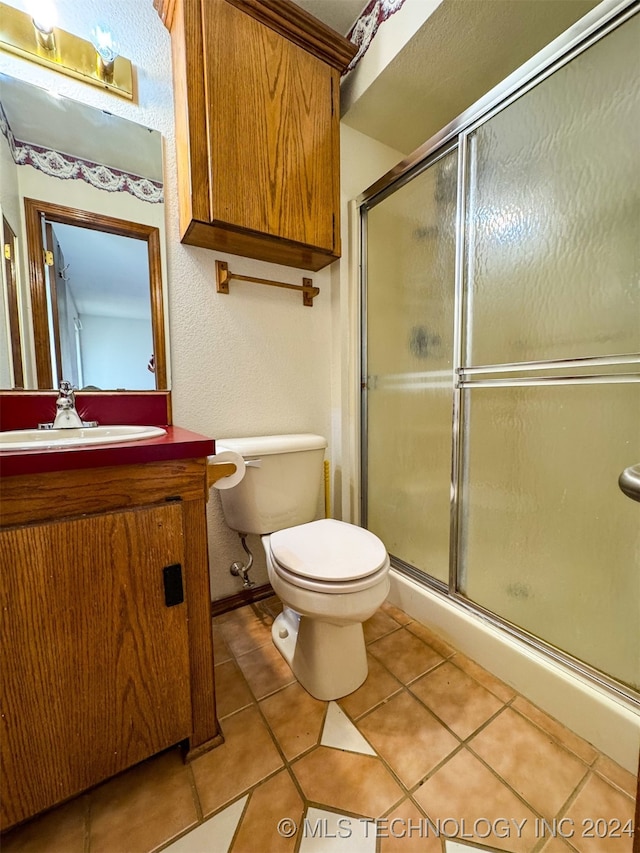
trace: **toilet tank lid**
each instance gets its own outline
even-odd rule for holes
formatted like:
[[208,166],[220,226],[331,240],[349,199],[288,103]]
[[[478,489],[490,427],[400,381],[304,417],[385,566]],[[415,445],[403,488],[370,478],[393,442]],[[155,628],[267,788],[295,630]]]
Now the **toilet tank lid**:
[[328,444],[324,437],[313,434],[286,434],[271,436],[259,436],[239,438],[226,438],[216,439],[216,453],[230,450],[244,457],[270,455],[294,452],[324,449]]

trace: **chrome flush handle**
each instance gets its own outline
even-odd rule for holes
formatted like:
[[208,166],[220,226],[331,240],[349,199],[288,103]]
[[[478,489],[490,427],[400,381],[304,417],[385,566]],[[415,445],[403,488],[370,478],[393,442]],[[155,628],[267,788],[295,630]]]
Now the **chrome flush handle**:
[[640,502],[640,463],[625,469],[620,475],[618,482],[619,486],[623,493],[633,500]]

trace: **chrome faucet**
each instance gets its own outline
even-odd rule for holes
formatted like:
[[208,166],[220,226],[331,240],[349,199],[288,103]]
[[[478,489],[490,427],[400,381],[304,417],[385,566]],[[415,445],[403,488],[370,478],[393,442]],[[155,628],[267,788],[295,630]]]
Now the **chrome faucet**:
[[98,426],[98,421],[82,421],[76,409],[75,402],[74,388],[70,382],[64,380],[60,382],[59,391],[59,395],[56,401],[56,415],[54,421],[50,423],[42,423],[38,424],[38,429],[67,429]]
[[53,422],[53,429],[68,428],[81,428],[83,423],[76,409],[75,400],[74,389],[70,382],[64,380],[60,383],[59,390],[59,395],[56,404],[57,413]]

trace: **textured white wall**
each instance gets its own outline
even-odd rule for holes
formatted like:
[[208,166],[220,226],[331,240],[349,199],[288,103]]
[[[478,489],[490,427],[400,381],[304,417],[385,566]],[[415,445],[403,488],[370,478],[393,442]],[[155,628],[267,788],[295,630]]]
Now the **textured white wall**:
[[[337,279],[326,270],[312,275],[321,292],[312,309],[304,308],[298,293],[233,282],[230,296],[215,293],[214,262],[217,257],[228,259],[233,271],[300,283],[303,272],[181,245],[178,241],[178,212],[170,38],[149,0],[56,0],[59,26],[86,39],[96,22],[104,22],[119,43],[121,54],[130,58],[136,67],[137,95],[134,104],[6,53],[0,53],[1,71],[161,131],[164,139],[167,246],[168,296],[174,422],[212,437],[311,431],[331,437],[331,290]],[[229,563],[243,556],[237,537],[224,526],[217,493],[213,495],[208,508],[212,596],[216,599],[242,589],[239,581],[228,574]],[[256,583],[266,582],[266,569],[259,539],[251,537],[257,559],[253,573]],[[24,0],[15,0],[10,4],[25,10]]]

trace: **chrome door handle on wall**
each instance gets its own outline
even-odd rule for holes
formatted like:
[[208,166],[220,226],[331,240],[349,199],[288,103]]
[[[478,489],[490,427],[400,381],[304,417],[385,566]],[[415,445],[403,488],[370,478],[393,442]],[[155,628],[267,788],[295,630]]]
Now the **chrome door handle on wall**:
[[640,501],[640,463],[627,468],[621,473],[618,481],[619,486],[623,493],[633,500]]

